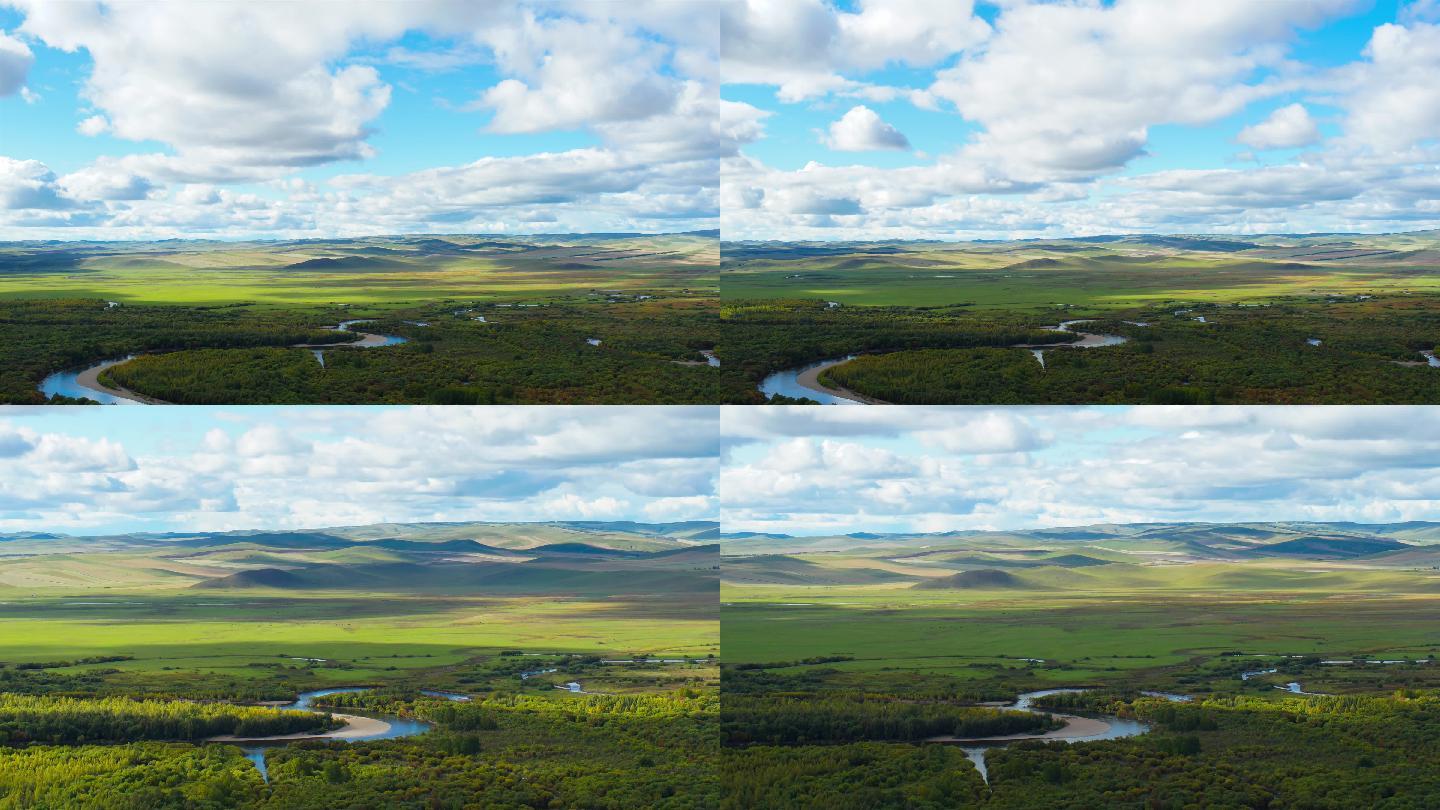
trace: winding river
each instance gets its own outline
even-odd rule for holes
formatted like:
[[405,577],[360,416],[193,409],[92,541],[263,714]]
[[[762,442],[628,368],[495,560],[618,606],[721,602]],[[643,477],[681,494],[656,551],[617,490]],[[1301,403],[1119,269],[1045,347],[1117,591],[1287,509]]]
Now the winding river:
[[[1071,329],[1075,325],[1093,322],[1097,319],[1077,319],[1062,322],[1055,326],[1041,327],[1046,331],[1069,333],[1081,336],[1081,340],[1065,344],[1016,344],[1015,348],[1028,348],[1044,370],[1046,366],[1044,356],[1046,351],[1069,348],[1094,348],[1118,345],[1128,342],[1128,338],[1123,336],[1083,332]],[[1140,327],[1148,324],[1141,322],[1129,322]]]
[[[1070,743],[1127,738],[1148,732],[1150,727],[1138,721],[1105,715],[1094,717],[1064,714],[1033,707],[1035,700],[1048,695],[1085,692],[1089,690],[1074,688],[1055,688],[1020,694],[1014,703],[997,707],[1010,710],[1049,714],[1066,723],[1061,728],[1038,734],[1023,733],[980,738],[961,738],[946,736],[930,738],[927,742],[950,744],[959,744],[966,755],[976,766],[984,780],[988,783],[988,771],[985,760],[988,751],[1017,741],[1034,740],[1060,740]],[[1189,701],[1188,696],[1155,692],[1155,696],[1176,701]]]
[[[828,387],[819,382],[819,375],[829,369],[854,359],[859,355],[852,354],[773,373],[764,378],[757,388],[768,397],[778,394],[794,398],[807,398],[826,405],[887,404],[883,401],[846,389]],[[1092,322],[1097,319],[1077,319],[1062,322],[1055,326],[1041,327],[1046,331],[1072,333],[1082,337],[1078,342],[1051,344],[1015,344],[1011,347],[1028,349],[1044,368],[1044,351],[1066,348],[1094,348],[1124,344],[1129,339],[1124,336],[1082,332],[1071,329],[1074,325]],[[1137,326],[1149,325],[1142,322],[1130,322]]]
[[881,401],[841,388],[832,388],[822,385],[817,378],[822,372],[854,359],[858,355],[848,355],[844,357],[822,361],[797,368],[774,373],[766,377],[759,386],[759,390],[767,396],[782,395],[794,398],[807,398],[823,404],[832,405],[885,404]]
[[[269,782],[266,754],[267,750],[301,740],[331,740],[351,743],[414,736],[427,732],[432,728],[430,724],[414,720],[390,716],[376,716],[331,712],[332,716],[346,721],[346,726],[324,733],[306,733],[242,739],[227,735],[210,739],[210,741],[241,744],[247,759],[254,763],[264,781]],[[315,699],[336,694],[366,692],[368,688],[346,687],[301,692],[292,703],[274,705],[277,709],[319,712],[314,706]]]
[[48,397],[58,395],[75,398],[87,398],[106,405],[165,404],[158,400],[124,389],[105,386],[98,381],[99,374],[112,367],[133,359],[136,355],[131,354],[124,357],[106,360],[85,369],[57,372],[46,377],[39,386],[39,390]]
[[[39,386],[39,391],[47,396],[61,395],[74,398],[87,398],[105,405],[166,404],[165,402],[124,388],[108,386],[99,381],[99,375],[108,369],[134,359],[137,355],[132,354],[123,357],[104,360],[84,369],[59,371],[46,377]],[[399,336],[360,332],[354,332],[360,339],[349,343],[329,344],[293,344],[290,348],[309,348],[321,366],[325,365],[324,350],[340,348],[371,348],[406,343],[407,339]],[[329,331],[353,331],[349,328],[356,324],[371,322],[375,319],[356,319],[344,321],[333,327],[323,327]]]

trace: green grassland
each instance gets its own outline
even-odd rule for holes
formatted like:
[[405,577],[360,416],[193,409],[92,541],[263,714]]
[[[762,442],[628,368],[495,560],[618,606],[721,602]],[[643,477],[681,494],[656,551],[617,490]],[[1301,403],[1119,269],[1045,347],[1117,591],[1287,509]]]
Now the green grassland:
[[201,681],[386,682],[518,648],[580,654],[703,658],[719,651],[714,601],[714,547],[689,538],[714,529],[711,523],[635,527],[573,524],[392,524],[304,533],[245,532],[162,539],[151,537],[8,539],[0,566],[0,614],[7,630],[0,638],[0,661],[28,663],[123,655],[125,660],[102,665],[130,687],[155,677],[163,689],[172,672]]
[[[726,243],[722,249],[723,353],[757,382],[769,372],[848,354],[865,355],[823,375],[820,382],[894,403],[1275,402],[1326,403],[1440,402],[1440,381],[1418,352],[1435,350],[1440,338],[1440,233],[1426,232],[1383,236],[1129,237],[987,243]],[[1127,337],[1125,345],[1046,353],[1044,367],[1016,343],[1061,343],[1061,333],[1021,338],[1026,332],[1073,319],[1098,319],[1085,330]]]
[[[1079,743],[1023,742],[988,752],[989,781],[945,776],[967,765],[931,746],[870,737],[830,746],[739,747],[727,750],[727,788],[762,799],[740,806],[779,807],[786,802],[826,801],[843,808],[878,801],[917,807],[1232,807],[1427,806],[1440,796],[1440,781],[1415,775],[1434,772],[1440,753],[1427,739],[1440,724],[1440,552],[1434,523],[1380,527],[1332,524],[1109,526],[1028,532],[887,536],[817,538],[737,537],[726,541],[722,591],[723,692],[754,700],[768,694],[833,707],[855,699],[969,707],[1038,689],[1079,687],[1093,690],[1055,703],[1058,710],[1141,719],[1152,731],[1133,738]],[[879,781],[866,778],[868,764],[902,772]],[[1188,704],[1144,696],[1146,690],[1188,695]],[[1292,681],[1314,696],[1296,696],[1283,687]]]
[[150,243],[10,243],[0,246],[0,298],[107,299],[130,305],[190,306],[245,303],[283,310],[345,306],[414,306],[441,299],[524,300],[528,297],[642,290],[715,290],[716,241],[708,236],[675,234],[659,236],[573,237],[484,237],[456,235],[272,242],[173,241]]
[[1440,579],[1411,583],[1421,594],[1370,596],[1363,577],[1340,577],[1345,589],[1267,581],[1264,571],[1245,571],[1253,585],[1211,596],[1187,581],[1137,594],[1118,582],[1110,592],[1042,591],[921,594],[892,586],[794,588],[757,586],[724,588],[723,641],[726,661],[786,661],[842,655],[856,659],[827,665],[843,672],[927,672],[970,680],[1002,679],[1023,687],[1125,681],[1139,674],[1161,677],[1161,669],[1239,649],[1272,655],[1307,654],[1414,658],[1440,653]]
[[1440,291],[1440,232],[1378,236],[1342,236],[1230,238],[1134,237],[987,243],[726,243],[723,247],[721,296],[727,301],[762,299],[824,299],[854,306],[965,306],[977,309],[1052,313],[1057,309],[1076,309],[1096,314],[1172,301],[1223,304],[1267,301],[1282,297]]
[[[718,241],[710,234],[517,237],[429,236],[281,242],[5,243],[0,253],[0,402],[45,402],[37,388],[47,375],[133,354],[141,357],[106,373],[105,381],[169,403],[523,402],[720,402],[748,396],[742,376],[706,364],[700,352],[718,344]],[[328,330],[340,321],[373,319],[366,328],[407,339],[404,345],[359,349],[342,347],[355,336]],[[320,363],[301,343],[337,344]]]
[[770,662],[841,656],[848,659],[823,665],[841,672],[929,672],[967,680],[1006,680],[1028,689],[1064,682],[1108,682],[1163,675],[1168,668],[1240,650],[1255,654],[1422,659],[1440,650],[1440,525],[1422,523],[1387,525],[1277,523],[1237,525],[1187,524],[1088,527],[1031,532],[975,532],[944,535],[733,539],[727,541],[722,586],[724,655],[726,662]]
[[[360,743],[299,743],[271,750],[268,784],[234,746],[116,739],[105,745],[0,745],[0,807],[333,807],[338,790],[355,806],[432,807],[625,806],[707,807],[717,802],[718,680],[717,548],[706,543],[715,523],[382,524],[301,532],[236,532],[80,538],[49,534],[0,536],[0,694],[108,699],[107,712],[128,698],[235,703],[292,699],[299,690],[367,686],[363,701],[335,697],[325,708],[370,711],[431,722],[435,729],[420,736]],[[423,696],[422,689],[471,695],[469,704]],[[556,688],[575,679],[585,684],[584,695]]]

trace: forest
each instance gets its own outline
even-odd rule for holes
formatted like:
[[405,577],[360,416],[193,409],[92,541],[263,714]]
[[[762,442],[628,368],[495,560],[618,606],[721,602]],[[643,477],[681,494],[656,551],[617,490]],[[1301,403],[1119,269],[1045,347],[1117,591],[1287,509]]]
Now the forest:
[[143,700],[115,697],[89,699],[0,693],[0,744],[126,742],[145,740],[182,740],[195,741],[218,735],[257,736],[324,731],[336,725],[328,715],[224,704],[177,701]]
[[417,737],[360,744],[298,742],[268,751],[268,784],[236,746],[217,744],[198,746],[142,742],[114,745],[0,747],[0,808],[64,807],[111,808],[387,807],[496,808],[574,807],[615,808],[647,807],[710,808],[719,803],[716,764],[718,699],[714,696],[590,696],[489,700],[475,704],[455,704],[411,693],[411,700],[387,701],[387,712],[412,713],[438,723],[435,731]]
[[763,301],[728,301],[722,305],[721,352],[756,383],[765,375],[778,370],[853,353],[882,354],[940,347],[953,349],[1009,346],[1019,343],[1041,343],[1063,345],[1078,339],[1075,335],[1045,331],[1036,323],[1009,316],[972,316],[962,307],[831,307],[823,300],[767,300]]
[[692,302],[652,301],[625,305],[563,305],[489,312],[486,323],[425,310],[407,314],[427,326],[416,326],[397,315],[366,324],[366,330],[406,337],[406,344],[368,349],[325,351],[323,366],[308,350],[284,348],[248,349],[208,349],[143,356],[107,371],[100,379],[175,403],[384,403],[487,404],[542,403],[710,403],[740,396],[747,389],[739,374],[703,363],[700,351],[715,346],[715,315]]
[[1440,794],[1440,735],[1440,698],[1432,692],[1366,696],[1289,696],[1279,700],[1247,696],[1213,697],[1196,706],[1175,706],[1165,701],[1139,696],[1096,703],[1094,709],[1129,713],[1156,724],[1156,732],[1138,737],[1076,746],[1029,743],[1008,747],[990,754],[990,806],[1017,808],[1041,806],[1182,807],[1202,805],[1214,807],[1429,808]]
[[901,699],[879,695],[788,692],[780,695],[759,696],[727,693],[722,710],[722,728],[725,745],[806,745],[868,741],[893,742],[916,742],[935,736],[974,738],[1021,733],[1036,733],[1061,726],[1048,714],[1007,711],[998,709]]
[[[19,404],[46,401],[38,387],[46,374],[136,354],[137,358],[104,372],[100,380],[170,403],[429,403],[452,404],[531,403],[715,402],[748,397],[748,386],[738,373],[707,364],[700,352],[716,346],[717,316],[696,300],[657,300],[619,304],[556,304],[545,307],[491,310],[487,323],[453,315],[453,304],[390,313],[364,325],[365,330],[406,338],[403,344],[371,348],[348,348],[356,335],[324,328],[352,314],[253,310],[244,306],[182,307],[129,306],[107,309],[102,301],[44,300],[0,301],[0,397]],[[289,348],[300,343],[324,347],[323,366],[309,348]]]
[[[1081,807],[1150,808],[1156,807],[1429,808],[1440,793],[1440,682],[1431,676],[1426,688],[1367,695],[1286,695],[1221,693],[1183,704],[1121,688],[1041,698],[1039,706],[1069,713],[1127,718],[1146,724],[1151,730],[1139,736],[1074,744],[1062,741],[1019,742],[987,750],[985,781],[954,745],[883,743],[894,731],[853,726],[844,710],[833,718],[836,726],[859,732],[845,740],[799,737],[812,732],[824,706],[846,706],[862,699],[840,672],[819,669],[809,683],[830,683],[829,691],[787,694],[764,702],[814,701],[814,712],[789,712],[784,732],[770,714],[750,720],[773,738],[753,745],[728,746],[724,752],[725,808],[777,808],[801,806],[939,808],[944,807]],[[732,708],[757,699],[732,697],[727,689],[722,712],[729,741]],[[908,683],[947,681],[942,676],[909,679]],[[898,693],[890,701],[915,699]]]
[[1109,317],[1085,325],[1086,330],[1127,337],[1125,344],[1095,350],[1045,351],[1043,367],[1026,350],[925,350],[863,357],[828,371],[821,379],[895,402],[1220,404],[1421,403],[1440,401],[1440,374],[1423,362],[1421,353],[1440,341],[1440,301],[1406,301],[1403,307],[1379,300],[1349,305],[1206,309],[1205,323],[1150,311],[1130,312],[1126,317],[1149,324],[1143,327]]
[[[1041,330],[1057,318],[952,308],[826,307],[822,301],[726,302],[722,347],[757,384],[769,372],[856,353],[857,358],[825,370],[819,382],[895,404],[1087,404],[1091,403],[1212,404],[1426,403],[1440,401],[1440,369],[1428,366],[1422,353],[1440,345],[1440,297],[1409,296],[1345,301],[1290,301],[1267,306],[1193,305],[1178,317],[1173,306],[1140,308],[1100,315],[1082,327],[1086,332],[1124,337],[1123,344],[1093,348],[1069,348],[1077,334]],[[1024,344],[1046,346],[1042,364]]]
[[905,808],[909,810],[945,810],[983,805],[987,797],[986,786],[961,749],[951,746],[925,746],[865,742],[822,746],[755,746],[724,751],[723,798],[720,807],[726,810],[784,810],[801,807],[832,808],[836,810],[870,810],[884,807]]

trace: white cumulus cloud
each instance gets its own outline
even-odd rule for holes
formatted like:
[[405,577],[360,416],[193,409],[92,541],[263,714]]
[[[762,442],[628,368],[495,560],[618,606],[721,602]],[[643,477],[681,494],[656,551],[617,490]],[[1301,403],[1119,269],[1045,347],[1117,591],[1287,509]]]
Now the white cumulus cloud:
[[876,112],[865,106],[861,105],[852,108],[843,116],[830,124],[824,142],[829,148],[838,151],[910,150],[910,142],[904,134],[881,118]]
[[33,54],[25,43],[0,29],[0,97],[6,96],[21,92],[24,88],[28,71],[34,60]]
[[1272,149],[1308,146],[1320,140],[1319,129],[1307,110],[1302,104],[1294,103],[1276,110],[1262,122],[1243,128],[1237,136],[1237,141],[1256,149]]

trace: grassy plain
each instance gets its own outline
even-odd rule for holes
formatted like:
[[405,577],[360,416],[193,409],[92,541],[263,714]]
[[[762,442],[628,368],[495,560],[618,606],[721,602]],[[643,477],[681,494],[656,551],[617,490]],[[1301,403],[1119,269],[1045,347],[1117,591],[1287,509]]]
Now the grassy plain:
[[1259,303],[1292,296],[1319,296],[1440,291],[1440,234],[1426,233],[1373,237],[1341,236],[1232,238],[1134,237],[988,243],[840,243],[823,247],[801,243],[725,243],[721,291],[723,300],[820,298],[854,306],[967,306],[977,310],[1052,312],[1063,307],[1096,314],[1172,301],[1225,304]]
[[1059,591],[928,593],[892,586],[825,586],[813,588],[726,585],[722,592],[724,658],[734,662],[790,661],[816,657],[851,656],[855,659],[823,665],[844,672],[926,672],[970,680],[993,680],[999,675],[1033,686],[1128,683],[1172,667],[1239,650],[1258,655],[1322,655],[1338,657],[1412,658],[1440,654],[1440,580],[1419,578],[1412,585],[1420,593],[1371,596],[1360,577],[1338,590],[1329,587],[1297,588],[1284,577],[1268,584],[1261,572],[1253,585],[1211,595],[1181,581],[1173,590],[1091,592]]
[[11,243],[0,247],[0,298],[104,299],[130,304],[185,306],[245,303],[279,309],[345,306],[412,307],[444,299],[514,300],[523,298],[583,295],[596,290],[691,290],[716,292],[715,268],[719,249],[712,238],[675,235],[588,240],[582,237],[490,238],[463,236],[405,237],[285,242]]

